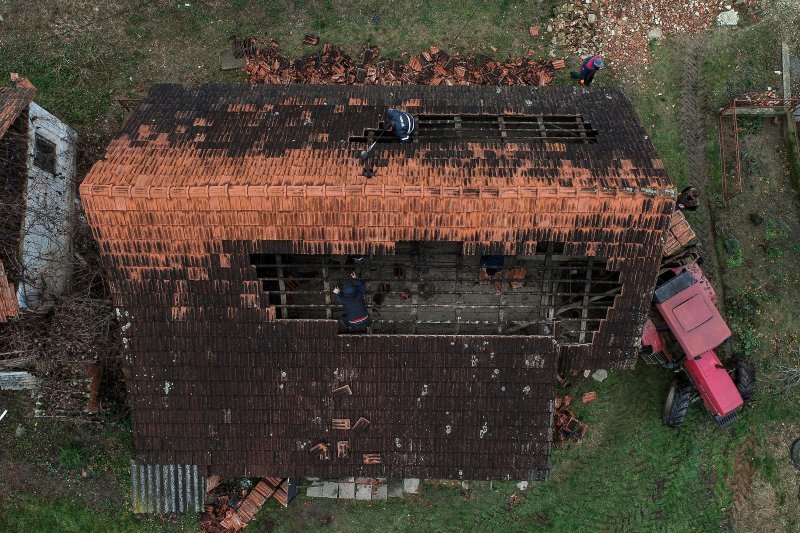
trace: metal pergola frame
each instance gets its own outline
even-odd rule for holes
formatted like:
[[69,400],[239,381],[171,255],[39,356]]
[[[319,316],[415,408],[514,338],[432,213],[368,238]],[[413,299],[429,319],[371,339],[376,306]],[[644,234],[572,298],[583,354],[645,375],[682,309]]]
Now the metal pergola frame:
[[[800,98],[790,98],[766,97],[755,99],[735,99],[718,110],[718,124],[723,190],[723,195],[725,202],[743,192],[743,181],[741,171],[741,165],[738,120],[739,116],[762,117],[773,117],[784,116],[788,121],[800,105]],[[728,158],[731,148],[733,152],[733,169],[729,168]],[[726,148],[728,142],[732,143],[732,147]]]

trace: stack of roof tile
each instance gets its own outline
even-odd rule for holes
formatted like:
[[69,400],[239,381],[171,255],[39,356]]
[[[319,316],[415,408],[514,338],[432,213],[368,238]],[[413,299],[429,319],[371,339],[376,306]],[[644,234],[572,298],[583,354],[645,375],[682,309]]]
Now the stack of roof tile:
[[[588,430],[588,425],[577,419],[571,405],[572,398],[569,394],[565,396],[555,396],[555,408],[553,424],[553,439],[555,443],[561,443],[570,440],[577,441],[584,437]],[[585,401],[586,395],[584,395],[584,403],[589,403]]]
[[676,210],[671,217],[669,230],[666,235],[666,240],[664,245],[663,254],[666,257],[675,253],[695,239],[696,235],[686,219],[682,211]]
[[517,57],[502,61],[485,56],[472,57],[449,54],[434,46],[418,55],[411,56],[407,61],[381,58],[379,48],[369,45],[365,46],[359,58],[350,56],[342,49],[329,44],[324,44],[320,53],[296,59],[291,59],[283,55],[274,41],[268,46],[254,39],[241,40],[232,39],[234,52],[246,58],[245,70],[251,83],[286,84],[291,83],[392,85],[498,85],[543,86],[550,84],[553,78],[554,64],[548,60],[534,60],[528,57]]
[[18,82],[18,86],[14,88],[0,87],[0,139],[2,137],[17,118],[28,106],[34,99],[36,92],[35,88],[28,80],[21,78],[25,82]]
[[[233,530],[237,531],[246,527],[259,511],[269,498],[273,497],[285,508],[289,502],[289,479],[275,478],[260,479],[245,499],[241,501],[235,511],[227,508],[227,501],[222,502],[221,509],[226,517],[218,522],[219,526],[225,530]],[[216,529],[217,522],[213,517],[218,517],[221,513],[207,513],[208,518],[203,524],[204,531],[211,531]]]

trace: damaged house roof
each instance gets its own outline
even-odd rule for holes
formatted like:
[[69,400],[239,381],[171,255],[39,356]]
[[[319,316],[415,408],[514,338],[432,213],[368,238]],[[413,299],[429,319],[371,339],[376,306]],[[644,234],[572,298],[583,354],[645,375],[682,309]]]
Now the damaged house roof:
[[14,287],[14,270],[19,260],[20,237],[23,211],[17,208],[25,196],[27,143],[27,111],[36,94],[36,88],[23,77],[15,87],[0,87],[0,323],[6,322],[10,318],[17,316],[18,306],[16,291]]
[[[542,478],[548,470],[556,369],[632,367],[674,202],[674,191],[628,100],[619,90],[565,88],[297,86],[154,86],[80,187],[81,196],[110,276],[126,347],[126,378],[132,406],[137,451],[144,462],[206,465],[219,474],[457,478]],[[580,344],[560,344],[552,335],[340,335],[335,320],[274,320],[250,254],[393,254],[400,241],[459,242],[464,255],[533,255],[543,243],[559,243],[564,255],[603,257],[623,288],[590,340]],[[399,107],[420,117],[419,137],[411,144],[379,143],[368,161],[359,159],[388,107]]]

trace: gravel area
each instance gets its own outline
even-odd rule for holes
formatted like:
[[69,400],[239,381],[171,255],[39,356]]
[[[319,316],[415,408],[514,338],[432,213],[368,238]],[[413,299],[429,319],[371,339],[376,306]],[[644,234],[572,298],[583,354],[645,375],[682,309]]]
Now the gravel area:
[[751,7],[758,0],[737,0],[733,2],[702,0],[651,0],[647,1],[633,0],[572,0],[556,6],[556,15],[547,29],[551,34],[553,45],[571,47],[579,55],[600,53],[617,69],[625,72],[639,69],[647,60],[648,42],[653,39],[660,39],[673,34],[686,33],[692,34],[700,32],[716,23],[719,14],[730,9],[737,11]]

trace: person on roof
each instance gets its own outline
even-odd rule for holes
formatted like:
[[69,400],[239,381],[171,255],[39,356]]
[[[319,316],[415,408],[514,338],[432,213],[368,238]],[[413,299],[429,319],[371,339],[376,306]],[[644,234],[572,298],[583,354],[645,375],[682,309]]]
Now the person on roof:
[[333,289],[337,301],[343,308],[344,312],[341,318],[341,323],[347,331],[360,331],[369,327],[373,323],[366,306],[365,299],[366,288],[362,280],[358,280],[355,272],[350,274],[355,281],[346,285],[341,290],[338,286]]
[[571,72],[571,77],[579,79],[579,84],[586,86],[590,86],[593,80],[597,70],[604,68],[604,63],[602,59],[599,55],[591,55],[582,63],[580,72]]
[[393,109],[388,109],[386,112],[386,120],[390,125],[395,136],[403,142],[410,142],[412,133],[414,132],[416,125],[416,120],[411,114]]

